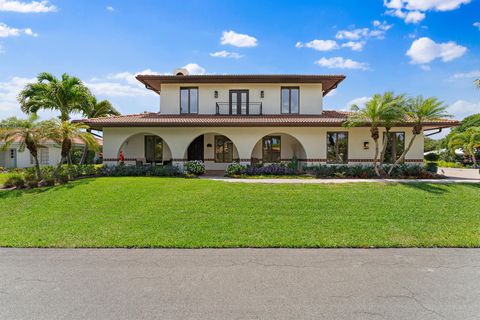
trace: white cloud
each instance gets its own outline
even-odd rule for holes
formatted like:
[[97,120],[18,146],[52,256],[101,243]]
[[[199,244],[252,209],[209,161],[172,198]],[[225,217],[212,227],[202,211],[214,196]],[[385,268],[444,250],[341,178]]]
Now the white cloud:
[[0,23],[0,38],[3,37],[15,37],[19,36],[23,34],[36,37],[39,35],[35,33],[29,28],[21,29],[9,27],[9,26],[3,23]]
[[187,69],[188,73],[194,75],[201,75],[206,74],[206,70],[202,67],[199,65],[195,63],[190,63],[182,67],[183,68]]
[[350,110],[352,105],[356,105],[361,108],[363,108],[365,105],[370,99],[370,97],[369,97],[363,96],[365,97],[360,97],[350,100],[345,107],[346,110]]
[[463,4],[467,4],[472,0],[384,0],[384,6],[389,9],[386,14],[398,17],[402,19],[407,23],[417,23],[423,20],[426,16],[424,12],[429,11],[449,11],[457,9]]
[[379,20],[375,20],[374,19],[373,24],[374,27],[384,31],[387,31],[393,27],[393,25],[389,24],[388,25],[386,21],[380,22]]
[[111,11],[115,11],[114,7],[110,6],[108,6],[107,5],[106,10]]
[[360,29],[348,30],[342,30],[338,31],[335,37],[338,39],[357,40],[358,40],[363,37],[367,37],[369,32],[369,28],[358,28]]
[[50,4],[48,1],[37,1],[27,2],[8,0],[0,0],[0,11],[6,11],[22,13],[36,13],[53,12],[57,10],[55,6]]
[[114,82],[86,82],[85,84],[93,93],[97,95],[110,96],[144,96],[148,95],[151,91],[136,85],[125,84]]
[[355,61],[350,59],[346,59],[342,57],[336,57],[328,58],[322,57],[322,58],[316,61],[315,60],[315,64],[328,68],[349,69],[355,69],[368,70],[368,64],[360,62]]
[[452,41],[443,43],[437,43],[427,37],[423,37],[413,41],[410,48],[405,54],[411,58],[411,63],[416,64],[427,64],[436,59],[441,59],[444,63],[458,58],[462,56],[467,51],[466,47],[459,45]]
[[457,119],[462,119],[468,116],[475,114],[480,113],[480,102],[471,102],[463,100],[459,100],[451,104],[447,109],[447,111],[451,114]]
[[0,82],[0,112],[19,111],[20,109],[19,105],[17,101],[17,97],[20,92],[25,86],[27,84],[37,80],[34,78],[12,77],[9,81]]
[[228,58],[239,59],[243,57],[243,55],[241,55],[235,52],[231,52],[224,50],[220,51],[219,51],[212,53],[210,53],[210,56],[215,57],[224,58]]
[[[121,80],[126,82],[131,85],[138,85],[142,87],[144,86],[135,78],[135,77],[140,74],[149,75],[156,75],[160,73],[150,70],[152,69],[147,69],[142,71],[134,73],[126,72],[121,72],[107,75],[106,79],[111,80]],[[94,80],[96,79],[91,79]]]
[[347,42],[342,44],[342,47],[346,47],[350,48],[355,51],[361,51],[363,48],[365,44],[365,41],[349,41]]
[[253,47],[257,46],[257,39],[249,35],[245,34],[236,33],[236,32],[231,30],[229,31],[224,31],[221,38],[221,44],[224,45],[231,45],[237,47]]
[[298,48],[307,47],[307,48],[311,48],[318,51],[329,51],[334,50],[339,48],[339,47],[336,41],[332,40],[318,40],[316,39],[306,43],[298,42],[294,45]]
[[473,23],[473,26],[478,28],[480,31],[480,22],[477,22]]
[[469,72],[463,73],[457,73],[453,75],[454,80],[455,79],[466,78],[480,78],[480,70],[474,70]]
[[394,26],[385,22],[387,21],[380,22],[379,20],[375,20],[371,23],[373,24],[373,29],[367,28],[360,28],[348,30],[339,30],[335,37],[340,40],[356,40],[373,38],[376,39],[384,39],[386,32]]

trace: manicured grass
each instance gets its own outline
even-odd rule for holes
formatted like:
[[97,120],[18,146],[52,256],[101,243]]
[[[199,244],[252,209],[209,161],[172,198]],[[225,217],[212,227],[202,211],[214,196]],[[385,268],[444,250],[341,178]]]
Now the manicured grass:
[[396,184],[364,183],[329,185],[313,185],[289,184],[279,185],[232,183],[196,179],[139,177],[135,178],[103,178],[79,180],[62,186],[25,191],[0,191],[0,246],[27,247],[179,247],[186,248],[209,247],[471,247],[480,247],[480,185],[468,184]]

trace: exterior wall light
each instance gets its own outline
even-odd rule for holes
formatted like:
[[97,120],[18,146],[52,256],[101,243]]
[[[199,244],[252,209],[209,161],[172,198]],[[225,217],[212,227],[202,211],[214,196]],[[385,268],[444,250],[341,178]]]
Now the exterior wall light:
[[367,141],[366,140],[363,144],[363,148],[366,150],[370,149],[369,148],[369,142]]
[[210,144],[209,142],[207,145],[208,148],[211,148],[212,146],[211,142]]
[[260,98],[264,98],[264,90],[261,90],[260,93]]
[[214,98],[218,98],[218,92],[216,89],[214,92]]

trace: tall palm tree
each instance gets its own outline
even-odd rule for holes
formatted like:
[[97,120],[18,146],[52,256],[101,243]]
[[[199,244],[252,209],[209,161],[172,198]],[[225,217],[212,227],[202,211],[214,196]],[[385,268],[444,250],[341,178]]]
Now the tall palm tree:
[[19,143],[19,151],[22,152],[27,148],[34,160],[36,176],[39,181],[43,180],[43,179],[38,158],[38,149],[42,147],[42,143],[46,138],[45,130],[44,130],[42,122],[38,122],[38,118],[34,113],[27,119],[19,119],[14,117],[3,120],[0,124],[0,141],[5,142],[0,150],[6,150],[12,143],[17,142]]
[[348,118],[345,124],[348,127],[362,126],[369,125],[371,136],[375,143],[374,164],[374,169],[377,176],[382,176],[381,172],[379,154],[380,154],[379,145],[379,137],[380,139],[379,127],[383,127],[388,126],[390,129],[396,121],[401,116],[402,110],[400,107],[402,105],[403,95],[395,97],[392,92],[388,92],[382,95],[378,94],[373,95],[371,99],[366,103],[364,108],[361,108],[356,105],[352,105],[351,110],[354,111]]
[[476,86],[478,87],[476,88],[480,88],[480,79],[478,79],[474,81]]
[[406,147],[401,155],[389,169],[388,174],[390,175],[394,168],[394,167],[404,161],[406,155],[412,147],[413,143],[418,135],[422,134],[423,130],[424,122],[433,121],[444,118],[452,117],[446,112],[447,106],[443,102],[434,97],[430,97],[425,99],[421,96],[417,96],[416,98],[412,98],[406,103],[405,112],[407,119],[413,123],[413,127],[412,131],[413,135],[407,147]]
[[480,146],[480,127],[470,127],[464,132],[454,134],[449,140],[448,144],[448,148],[454,153],[457,148],[461,148],[465,154],[471,157],[473,163],[473,167],[477,169],[477,164],[476,153]]
[[61,160],[58,165],[57,170],[58,171],[63,163],[67,160],[67,158],[70,153],[72,146],[73,141],[76,139],[82,140],[85,145],[89,148],[94,150],[98,148],[98,144],[93,135],[85,130],[89,128],[89,127],[83,124],[77,123],[72,123],[68,121],[63,121],[55,119],[50,121],[45,122],[45,130],[49,138],[55,141],[61,145]]
[[22,111],[28,114],[35,113],[42,109],[60,111],[60,119],[63,121],[69,120],[71,112],[81,112],[85,106],[89,101],[91,95],[88,89],[79,78],[63,73],[60,80],[48,72],[42,72],[37,77],[37,82],[29,84],[22,90],[18,96],[18,100],[20,104]]
[[[89,102],[82,111],[84,117],[89,119],[94,118],[104,117],[116,115],[121,115],[113,106],[109,101],[105,100],[98,102],[96,97],[92,96]],[[87,146],[85,146],[83,152],[80,162],[82,165],[85,161],[89,150]],[[91,129],[89,128],[85,130],[91,134]]]

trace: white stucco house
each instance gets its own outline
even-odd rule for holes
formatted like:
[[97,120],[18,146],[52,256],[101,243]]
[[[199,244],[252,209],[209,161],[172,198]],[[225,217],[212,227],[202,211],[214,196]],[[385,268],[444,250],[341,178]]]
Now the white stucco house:
[[[0,151],[0,167],[8,169],[17,168],[26,168],[34,166],[34,161],[28,149],[20,152],[20,145],[19,141],[15,141],[9,145],[7,150],[3,151]],[[54,141],[49,140],[42,143],[42,147],[38,148],[38,159],[41,166],[55,166],[61,161],[61,152],[60,145]],[[73,143],[73,147],[78,148],[84,148],[84,143],[79,139],[74,139]],[[102,139],[100,137],[96,137],[97,142],[101,147],[102,143]],[[4,146],[4,142],[0,142],[0,147]]]
[[[324,110],[323,97],[346,78],[342,75],[189,75],[185,69],[179,69],[172,75],[138,75],[137,79],[145,85],[146,89],[156,92],[160,97],[160,112],[154,112],[80,120],[95,129],[103,131],[103,152],[105,164],[117,164],[121,153],[126,164],[139,165],[161,165],[171,163],[181,166],[188,160],[204,160],[207,170],[223,170],[231,163],[235,161],[245,164],[287,162],[294,158],[302,164],[357,164],[372,161],[374,153],[374,148],[368,127],[346,128],[342,126],[348,116],[348,112]],[[400,155],[412,135],[411,124],[406,123],[400,127],[392,128],[387,157],[391,161]],[[406,157],[406,163],[423,163],[423,137],[417,139]],[[456,120],[439,120],[425,124],[426,130],[432,130],[458,124]]]

